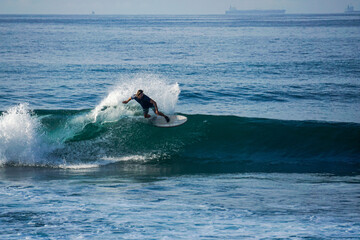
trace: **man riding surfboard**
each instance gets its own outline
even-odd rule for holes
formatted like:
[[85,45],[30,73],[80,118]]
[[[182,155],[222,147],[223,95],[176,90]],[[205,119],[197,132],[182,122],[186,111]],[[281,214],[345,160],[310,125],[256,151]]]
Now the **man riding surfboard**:
[[163,112],[158,111],[158,108],[156,102],[143,93],[143,90],[138,90],[136,94],[132,95],[128,100],[121,102],[124,104],[126,104],[133,99],[135,100],[142,106],[145,119],[146,118],[150,118],[151,116],[148,114],[149,112],[150,107],[155,113],[157,115],[163,116],[166,120],[168,122],[170,121],[169,117],[162,113]]

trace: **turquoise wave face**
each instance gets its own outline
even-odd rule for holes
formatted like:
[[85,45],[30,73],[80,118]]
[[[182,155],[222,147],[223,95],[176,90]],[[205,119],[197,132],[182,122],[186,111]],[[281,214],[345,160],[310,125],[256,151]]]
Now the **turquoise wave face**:
[[337,123],[306,121],[291,121],[238,117],[230,116],[196,115],[185,115],[189,118],[187,123],[178,127],[167,129],[158,128],[153,126],[139,114],[126,115],[115,121],[107,121],[106,118],[94,119],[91,110],[72,111],[58,110],[38,110],[28,114],[31,120],[37,122],[32,136],[28,137],[28,141],[36,140],[35,144],[28,144],[29,152],[36,148],[37,155],[32,156],[32,161],[27,161],[27,156],[12,150],[12,154],[6,155],[11,149],[18,149],[15,143],[2,145],[3,163],[11,165],[34,165],[58,167],[85,166],[104,166],[115,164],[140,164],[170,167],[171,171],[188,172],[245,172],[249,171],[274,172],[315,172],[338,173],[359,173],[360,139],[360,125],[353,123]]

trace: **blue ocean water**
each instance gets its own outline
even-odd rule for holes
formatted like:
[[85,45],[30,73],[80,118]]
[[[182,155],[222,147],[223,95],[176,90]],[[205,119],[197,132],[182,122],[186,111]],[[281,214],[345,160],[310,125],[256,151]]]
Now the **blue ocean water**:
[[[0,198],[0,239],[99,239],[211,239],[274,239],[337,239],[360,238],[360,111],[360,19],[359,15],[194,16],[0,15]],[[176,128],[164,129],[153,127],[142,116],[142,109],[133,101],[126,105],[121,104],[137,90],[141,89],[158,103],[160,110],[168,114],[179,113],[188,117],[188,123]]]

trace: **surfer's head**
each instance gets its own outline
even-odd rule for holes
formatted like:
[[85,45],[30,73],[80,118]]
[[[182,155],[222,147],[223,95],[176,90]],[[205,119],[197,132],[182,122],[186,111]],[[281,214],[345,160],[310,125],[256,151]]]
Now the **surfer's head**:
[[136,97],[140,97],[141,99],[143,92],[143,90],[138,90],[136,96]]

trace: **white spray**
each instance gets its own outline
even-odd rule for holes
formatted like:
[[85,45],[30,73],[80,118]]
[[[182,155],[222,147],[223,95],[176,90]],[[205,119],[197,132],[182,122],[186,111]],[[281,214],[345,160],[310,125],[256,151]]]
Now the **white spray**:
[[0,165],[10,163],[20,165],[36,165],[42,162],[46,147],[41,137],[41,125],[38,119],[32,116],[28,106],[28,104],[21,104],[11,108],[0,116]]

